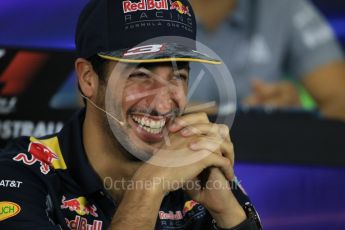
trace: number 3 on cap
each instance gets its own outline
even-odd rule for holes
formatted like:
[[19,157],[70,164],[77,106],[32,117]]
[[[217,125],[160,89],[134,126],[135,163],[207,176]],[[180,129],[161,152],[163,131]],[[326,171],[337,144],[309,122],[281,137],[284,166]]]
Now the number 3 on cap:
[[125,56],[131,56],[140,54],[155,53],[161,51],[163,46],[162,44],[156,44],[154,45],[149,45],[137,47],[131,49],[127,51],[124,55]]

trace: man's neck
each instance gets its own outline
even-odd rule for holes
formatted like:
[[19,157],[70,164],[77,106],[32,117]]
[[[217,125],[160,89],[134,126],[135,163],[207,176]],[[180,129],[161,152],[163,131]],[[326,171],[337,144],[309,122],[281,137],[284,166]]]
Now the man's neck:
[[114,185],[121,185],[120,181],[129,181],[141,163],[128,160],[121,152],[119,144],[112,139],[116,137],[109,135],[104,130],[110,128],[101,126],[107,126],[103,124],[99,117],[97,117],[95,112],[91,113],[87,109],[83,126],[83,142],[87,157],[91,165],[98,175],[99,175],[110,195],[117,201],[121,200],[124,190]]
[[198,20],[205,28],[206,30],[211,32],[217,29],[218,27],[234,9],[235,9],[237,0],[190,0],[192,6]]

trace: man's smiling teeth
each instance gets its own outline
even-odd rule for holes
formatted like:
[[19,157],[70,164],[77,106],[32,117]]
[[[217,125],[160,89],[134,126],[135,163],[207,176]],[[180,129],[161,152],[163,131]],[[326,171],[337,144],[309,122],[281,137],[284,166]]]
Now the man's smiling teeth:
[[154,120],[147,117],[137,116],[133,115],[132,117],[135,122],[138,123],[141,128],[150,133],[157,134],[161,132],[165,124],[166,120],[163,118],[159,120]]

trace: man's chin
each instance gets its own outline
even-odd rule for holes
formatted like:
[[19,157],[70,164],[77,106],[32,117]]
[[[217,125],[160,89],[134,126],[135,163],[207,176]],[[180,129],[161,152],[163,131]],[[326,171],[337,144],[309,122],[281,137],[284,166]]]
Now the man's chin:
[[[125,155],[133,155],[125,157],[131,160],[138,160],[145,161],[150,159],[154,153],[158,150],[163,146],[165,142],[164,133],[166,128],[165,121],[169,119],[162,120],[165,118],[159,117],[153,117],[147,118],[147,116],[142,116],[142,118],[137,114],[133,119],[133,116],[127,116],[127,125],[124,127],[117,127],[118,131],[114,131],[119,135],[116,135],[119,142],[125,150]],[[152,119],[154,121],[151,123]]]
[[146,141],[145,139],[141,138],[142,137],[136,134],[138,133],[134,131],[132,127],[131,127],[129,132],[128,135],[129,140],[128,141],[130,146],[128,146],[127,151],[135,157],[143,161],[145,161],[149,160],[156,151],[161,148],[161,147],[164,143],[164,138],[159,138],[159,141],[152,141],[152,139],[149,140],[151,141]]
[[133,133],[130,136],[130,141],[135,149],[139,152],[143,153],[143,152],[147,155],[152,156],[157,150],[161,148],[164,143],[164,138],[160,139],[160,141],[146,141]]

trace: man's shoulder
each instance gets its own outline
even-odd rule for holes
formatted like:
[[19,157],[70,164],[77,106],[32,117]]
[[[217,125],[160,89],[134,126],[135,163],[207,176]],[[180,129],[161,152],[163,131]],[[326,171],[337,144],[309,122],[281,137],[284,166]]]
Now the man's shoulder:
[[27,153],[27,148],[30,142],[30,138],[27,136],[22,136],[24,137],[19,137],[8,142],[4,148],[0,150],[0,164],[4,163],[5,162],[12,162],[12,159],[19,153]]
[[43,138],[27,137],[21,137],[13,140],[7,144],[5,148],[0,151],[0,165],[5,166],[12,167],[18,171],[23,171],[23,168],[27,169],[31,171],[40,175],[46,175],[50,173],[55,169],[65,169],[66,165],[63,159],[61,151],[59,145],[57,136],[52,135]]

